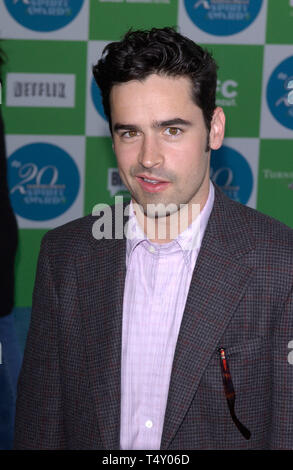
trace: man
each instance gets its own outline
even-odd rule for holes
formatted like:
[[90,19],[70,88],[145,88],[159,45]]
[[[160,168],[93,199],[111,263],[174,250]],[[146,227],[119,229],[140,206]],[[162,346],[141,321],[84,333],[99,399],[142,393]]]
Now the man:
[[[17,229],[16,220],[10,203],[7,179],[7,175],[6,152],[4,134],[4,124],[1,112],[1,105],[0,108],[0,209],[2,225],[6,229],[1,231],[1,246],[0,259],[1,273],[0,294],[1,300],[0,317],[7,317],[12,311],[14,304],[14,263],[17,246]],[[0,91],[2,87],[2,68],[4,64],[4,51],[0,48]]]
[[[293,231],[275,220],[230,200],[209,179],[210,150],[219,148],[223,142],[225,121],[223,110],[215,106],[216,66],[210,54],[170,28],[128,32],[122,41],[109,44],[93,71],[102,93],[105,112],[108,117],[120,174],[132,197],[124,222],[129,222],[123,238],[102,237],[97,228],[97,216],[88,216],[49,232],[42,243],[34,294],[32,316],[18,391],[15,448],[55,449],[290,449],[293,445],[293,368],[288,359],[288,344],[293,338],[292,314],[293,310]],[[113,234],[120,222],[113,209]],[[112,219],[103,219],[105,233],[107,223]],[[200,214],[192,210],[200,206]]]
[[[10,203],[7,180],[7,176],[6,153],[4,135],[4,123],[2,117],[0,105],[0,214],[1,220],[0,243],[0,297],[1,301],[0,312],[0,417],[0,449],[11,449],[13,442],[13,430],[17,380],[22,358],[17,336],[15,329],[14,320],[12,311],[14,303],[14,265],[17,246],[17,226],[14,214]],[[4,52],[0,46],[0,90],[2,83],[2,70],[5,60]]]

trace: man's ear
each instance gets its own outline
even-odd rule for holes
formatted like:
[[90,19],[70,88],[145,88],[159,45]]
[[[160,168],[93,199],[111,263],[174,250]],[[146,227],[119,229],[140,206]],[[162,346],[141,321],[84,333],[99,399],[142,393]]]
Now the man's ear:
[[220,148],[223,142],[225,130],[225,115],[223,110],[221,107],[217,107],[214,111],[211,123],[211,128],[209,136],[209,145],[211,149],[216,150]]

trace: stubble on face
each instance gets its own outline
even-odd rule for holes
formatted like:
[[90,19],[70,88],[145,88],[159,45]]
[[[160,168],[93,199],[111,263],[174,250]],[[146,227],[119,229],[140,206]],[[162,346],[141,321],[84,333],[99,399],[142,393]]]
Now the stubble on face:
[[[114,145],[120,176],[131,195],[133,202],[139,204],[143,209],[144,216],[157,219],[164,216],[168,217],[180,210],[180,205],[200,204],[202,209],[207,199],[209,188],[209,172],[210,152],[207,148],[207,143],[209,136],[203,117],[202,110],[192,102],[190,80],[185,77],[171,77],[152,75],[142,82],[132,81],[113,87],[110,95],[113,127],[119,123],[125,128],[113,133]],[[169,183],[165,190],[155,192],[150,192],[144,189],[138,177],[143,174],[151,179],[152,177]],[[166,122],[178,119],[192,123],[188,126],[182,126],[175,124],[169,127],[157,126],[153,123]],[[137,133],[134,138],[124,138],[129,123],[132,127],[132,133]],[[168,135],[171,129],[182,129],[177,137]],[[152,207],[159,204],[165,207],[156,210]]]

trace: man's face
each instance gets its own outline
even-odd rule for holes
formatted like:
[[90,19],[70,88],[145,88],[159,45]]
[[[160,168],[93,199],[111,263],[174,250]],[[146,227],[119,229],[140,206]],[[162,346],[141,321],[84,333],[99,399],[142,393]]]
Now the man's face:
[[[117,159],[120,176],[131,194],[133,201],[141,205],[147,214],[147,204],[176,204],[177,208],[182,204],[188,204],[199,203],[203,207],[208,196],[209,186],[209,179],[210,151],[206,152],[207,140],[208,136],[201,109],[192,101],[191,92],[191,83],[187,77],[169,77],[153,74],[141,82],[135,80],[113,86],[110,96],[110,101],[113,136],[113,146]],[[209,135],[210,148],[215,149],[220,147],[223,139],[225,118],[221,108],[216,108]]]

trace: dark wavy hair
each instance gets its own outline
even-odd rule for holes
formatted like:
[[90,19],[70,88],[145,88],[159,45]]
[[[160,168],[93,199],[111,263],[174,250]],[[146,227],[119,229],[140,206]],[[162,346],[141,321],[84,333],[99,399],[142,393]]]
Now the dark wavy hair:
[[101,59],[93,67],[93,73],[95,80],[101,91],[105,114],[108,118],[111,133],[111,113],[109,99],[110,92],[114,85],[133,80],[138,80],[142,81],[150,75],[155,73],[167,76],[187,76],[192,82],[192,99],[202,110],[206,127],[209,133],[213,112],[216,106],[217,66],[211,54],[188,38],[179,34],[174,28],[166,27],[160,29],[154,28],[147,30],[128,31],[121,41],[108,44],[104,49]]

